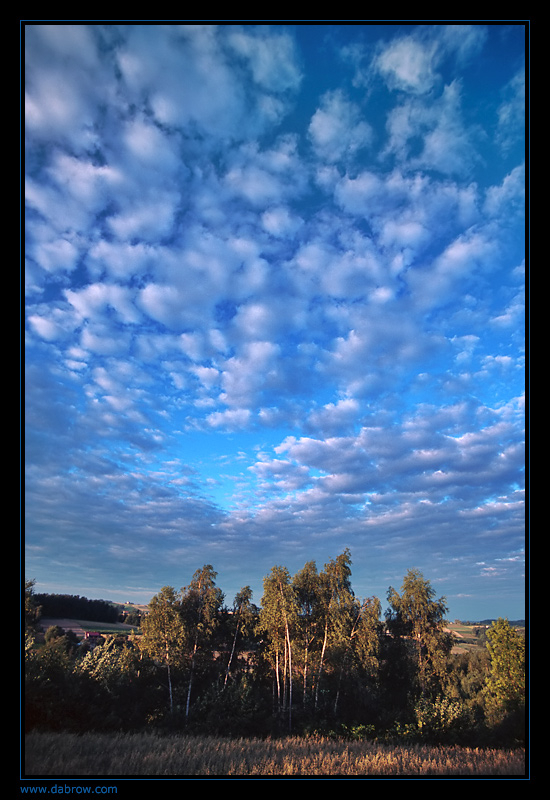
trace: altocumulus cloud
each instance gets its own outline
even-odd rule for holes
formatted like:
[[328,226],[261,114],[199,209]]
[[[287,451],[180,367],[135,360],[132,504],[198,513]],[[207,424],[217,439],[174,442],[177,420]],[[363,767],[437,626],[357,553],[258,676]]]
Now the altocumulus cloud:
[[229,600],[248,583],[260,602],[262,578],[276,562],[296,572],[308,559],[322,563],[350,547],[356,593],[382,597],[412,567],[421,568],[447,597],[452,616],[523,616],[524,493],[525,42],[523,25],[422,25],[56,24],[25,24],[26,570],[41,589],[147,602],[164,584],[180,587],[203,563],[212,563]]

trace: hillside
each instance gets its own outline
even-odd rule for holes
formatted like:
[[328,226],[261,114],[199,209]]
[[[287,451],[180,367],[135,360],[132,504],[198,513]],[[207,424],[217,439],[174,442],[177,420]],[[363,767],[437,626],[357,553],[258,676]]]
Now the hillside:
[[98,621],[70,619],[68,618],[42,618],[39,623],[39,627],[44,634],[50,626],[58,626],[66,632],[70,631],[80,638],[83,637],[86,631],[94,631],[103,634],[129,634],[133,631],[137,630],[136,626],[128,625],[124,623],[114,622],[110,623]]

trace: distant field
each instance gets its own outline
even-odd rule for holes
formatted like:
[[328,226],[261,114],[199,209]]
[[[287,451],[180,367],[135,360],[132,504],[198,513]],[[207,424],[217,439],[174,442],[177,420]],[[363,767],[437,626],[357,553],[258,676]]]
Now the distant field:
[[480,648],[485,650],[485,643],[480,641],[474,634],[474,629],[479,626],[471,625],[466,625],[459,623],[450,623],[447,629],[455,635],[455,644],[453,648],[453,652],[458,653],[469,651]]
[[53,618],[42,618],[40,621],[40,626],[44,632],[51,626],[59,626],[65,630],[74,632],[76,636],[83,637],[86,631],[95,631],[101,633],[129,633],[133,630],[137,630],[136,626],[133,626],[121,623],[96,622],[88,620],[84,620]]
[[176,736],[163,737],[152,734],[82,734],[32,732],[25,737],[25,776],[177,776],[181,777],[206,776],[404,776],[523,776],[525,769],[525,754],[523,750],[482,750],[477,748],[414,746],[394,746],[364,741],[358,742],[341,741],[320,737],[271,740]]

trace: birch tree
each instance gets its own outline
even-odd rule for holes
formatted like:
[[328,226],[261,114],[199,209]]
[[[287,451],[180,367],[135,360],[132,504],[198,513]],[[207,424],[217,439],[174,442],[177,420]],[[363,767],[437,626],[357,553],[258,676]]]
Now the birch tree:
[[140,649],[152,658],[164,664],[166,668],[170,711],[173,710],[172,668],[177,664],[181,664],[186,636],[180,613],[180,603],[174,588],[169,586],[164,586],[158,594],[154,596],[149,604],[149,612],[142,621],[141,630]]
[[289,730],[292,726],[293,678],[293,629],[296,622],[297,613],[295,593],[291,583],[290,575],[286,567],[275,566],[264,580],[264,593],[262,599],[262,609],[260,613],[260,628],[269,636],[269,650],[277,688],[277,705],[280,710],[288,710]]
[[381,605],[377,597],[372,597],[360,602],[355,599],[342,619],[339,632],[339,677],[334,706],[334,710],[336,714],[341,690],[344,683],[350,677],[354,678],[356,686],[360,686],[363,691],[368,686],[372,687],[377,685],[380,662],[381,622],[380,623]]
[[223,601],[223,594],[215,583],[217,574],[210,565],[206,565],[195,572],[189,586],[182,588],[181,609],[182,618],[186,633],[189,664],[189,676],[185,715],[187,720],[189,713],[190,703],[198,653],[207,647],[217,626],[219,619],[219,614]]
[[309,561],[304,566],[294,577],[292,583],[295,594],[298,618],[297,623],[297,643],[299,647],[299,654],[302,677],[303,704],[306,704],[308,693],[308,681],[313,685],[314,678],[313,671],[315,653],[318,652],[318,639],[320,623],[319,604],[319,592],[320,580],[315,562]]
[[257,615],[257,607],[251,602],[252,596],[252,590],[249,585],[239,591],[235,597],[233,605],[233,609],[234,631],[231,650],[225,674],[224,683],[224,688],[226,687],[231,671],[237,643],[238,637],[241,633],[245,633]]
[[388,599],[390,606],[386,613],[386,620],[389,632],[395,636],[408,638],[414,645],[417,677],[421,694],[425,694],[439,689],[444,678],[447,658],[452,648],[452,635],[445,631],[447,607],[445,597],[435,599],[435,592],[429,581],[425,580],[421,572],[412,568],[406,574],[401,589],[401,594],[391,587],[388,591]]
[[342,649],[345,627],[350,618],[354,603],[354,596],[351,584],[351,554],[347,547],[343,553],[326,564],[324,570],[320,573],[319,588],[319,604],[322,633],[322,640],[315,694],[315,707],[318,705],[320,687],[326,664],[327,654],[335,654],[335,651]]

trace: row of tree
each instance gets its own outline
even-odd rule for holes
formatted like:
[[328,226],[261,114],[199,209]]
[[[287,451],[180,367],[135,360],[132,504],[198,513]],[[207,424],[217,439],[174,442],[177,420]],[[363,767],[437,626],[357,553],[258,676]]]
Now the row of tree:
[[409,570],[399,591],[389,587],[385,614],[377,597],[359,600],[351,588],[351,555],[347,549],[320,570],[310,561],[293,577],[285,567],[275,566],[264,579],[261,607],[254,605],[248,585],[236,595],[232,608],[227,608],[210,564],[196,571],[189,585],[179,591],[165,586],[151,601],[139,635],[125,640],[111,639],[89,651],[64,637],[51,638],[41,649],[33,645],[32,630],[36,610],[31,591],[27,593],[30,638],[27,653],[27,721],[29,725],[140,727],[166,725],[221,734],[270,734],[286,732],[331,731],[467,740],[507,730],[508,738],[521,739],[525,686],[525,641],[502,619],[488,631],[486,651],[458,656],[452,654],[453,637],[446,629],[446,603],[417,570]]
[[116,606],[107,601],[90,599],[76,595],[60,594],[46,594],[42,593],[35,596],[36,603],[40,606],[43,617],[79,619],[106,622],[116,622],[119,616],[119,612]]

